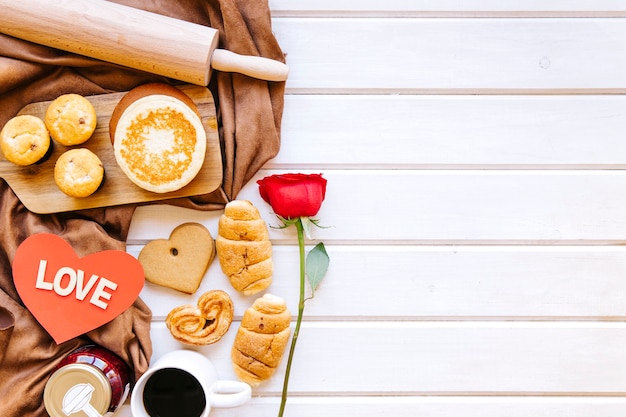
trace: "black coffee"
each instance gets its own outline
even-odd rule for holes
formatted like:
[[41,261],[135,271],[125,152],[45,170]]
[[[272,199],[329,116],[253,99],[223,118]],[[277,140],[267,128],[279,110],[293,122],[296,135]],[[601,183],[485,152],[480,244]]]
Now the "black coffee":
[[187,372],[179,369],[171,368],[165,368],[157,371],[148,379],[144,388],[143,397],[143,403],[148,414],[152,417],[200,417],[206,406],[206,398],[203,390],[196,378]]

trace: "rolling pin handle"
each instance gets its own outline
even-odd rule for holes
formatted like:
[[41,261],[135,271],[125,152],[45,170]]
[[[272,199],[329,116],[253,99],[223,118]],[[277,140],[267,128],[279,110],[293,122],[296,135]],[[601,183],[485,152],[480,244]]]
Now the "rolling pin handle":
[[284,81],[287,79],[289,70],[287,65],[282,62],[263,57],[240,55],[224,49],[214,49],[211,59],[211,66],[213,69],[225,72],[235,72],[259,79],[270,81]]

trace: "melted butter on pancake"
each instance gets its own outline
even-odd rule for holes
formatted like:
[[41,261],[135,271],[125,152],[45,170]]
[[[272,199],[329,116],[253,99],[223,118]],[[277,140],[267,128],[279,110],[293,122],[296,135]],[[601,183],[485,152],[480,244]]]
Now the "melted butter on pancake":
[[177,190],[190,182],[197,174],[203,165],[206,149],[206,134],[198,115],[178,99],[164,95],[154,95],[141,98],[130,105],[121,116],[116,129],[114,146],[115,154],[121,168],[132,181],[141,187],[154,192],[167,192]]

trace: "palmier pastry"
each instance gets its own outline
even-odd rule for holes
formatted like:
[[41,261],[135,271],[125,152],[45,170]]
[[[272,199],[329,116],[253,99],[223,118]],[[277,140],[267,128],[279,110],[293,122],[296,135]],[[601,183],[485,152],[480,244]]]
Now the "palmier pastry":
[[239,379],[253,386],[257,386],[263,381],[271,377],[280,363],[289,340],[290,330],[291,314],[287,308],[285,301],[280,297],[270,294],[266,294],[254,301],[252,306],[245,311],[240,327],[236,335],[231,354],[234,370]]
[[234,200],[227,204],[224,212],[219,219],[218,230],[218,236],[216,240],[216,249],[221,268],[224,273],[229,279],[234,288],[246,295],[255,294],[265,289],[271,284],[273,271],[272,248],[266,223],[261,217],[259,211],[249,200]]
[[184,305],[177,307],[170,311],[166,318],[166,325],[175,339],[183,343],[196,346],[212,344],[218,341],[229,329],[233,318],[234,310],[232,300],[226,292],[219,290],[211,290],[201,295],[197,302],[197,306],[189,305]]

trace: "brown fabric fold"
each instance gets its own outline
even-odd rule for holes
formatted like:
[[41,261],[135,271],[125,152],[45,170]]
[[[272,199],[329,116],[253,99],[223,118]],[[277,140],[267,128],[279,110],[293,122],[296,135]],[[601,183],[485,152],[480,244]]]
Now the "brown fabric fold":
[[[133,367],[136,378],[148,368],[152,350],[150,335],[151,310],[140,298],[132,307],[109,323],[82,336],[57,345],[23,305],[14,287],[11,272],[11,262],[20,243],[30,235],[41,232],[54,233],[68,240],[80,256],[107,249],[125,250],[127,234],[135,205],[44,215],[28,212],[4,180],[0,180],[0,395],[0,416],[47,416],[42,401],[43,389],[51,371],[66,354],[80,345],[95,342],[117,353]],[[280,129],[284,97],[284,83],[267,82],[240,75],[214,71],[210,86],[216,103],[224,167],[223,186],[211,194],[167,201],[172,204],[200,210],[222,209],[225,203],[235,198],[240,190],[265,163],[276,155],[280,146]],[[0,127],[28,103],[53,99],[61,94],[71,92],[87,95],[128,90],[143,83],[156,81],[172,83],[176,81],[34,44],[0,34]],[[263,56],[285,62],[284,56],[272,32],[269,8],[266,0],[253,1],[235,0],[113,0],[118,3],[213,27],[220,31],[220,47],[242,54]]]

